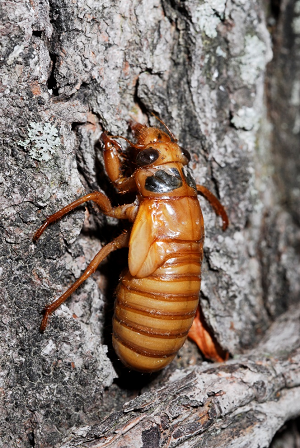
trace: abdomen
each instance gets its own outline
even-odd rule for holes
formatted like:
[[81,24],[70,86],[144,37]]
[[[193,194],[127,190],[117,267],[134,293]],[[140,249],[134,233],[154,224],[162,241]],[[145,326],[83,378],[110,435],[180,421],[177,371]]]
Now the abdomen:
[[148,277],[142,278],[133,278],[128,271],[122,279],[118,288],[113,321],[113,346],[118,356],[127,367],[143,372],[153,372],[161,369],[170,363],[185,341],[195,315],[198,304],[201,278],[202,246],[201,242],[182,243],[178,242],[178,249],[172,257],[165,261],[163,265]]

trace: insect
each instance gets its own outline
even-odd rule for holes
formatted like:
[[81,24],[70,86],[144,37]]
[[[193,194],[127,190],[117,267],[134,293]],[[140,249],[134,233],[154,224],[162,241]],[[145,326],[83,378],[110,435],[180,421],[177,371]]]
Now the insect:
[[[153,372],[161,369],[170,363],[187,338],[191,326],[190,337],[196,341],[205,356],[219,361],[226,358],[226,354],[217,346],[205,324],[200,309],[193,324],[199,301],[204,235],[204,222],[197,194],[199,193],[206,198],[223,221],[223,231],[228,227],[228,218],[225,210],[219,201],[207,188],[196,184],[188,167],[190,156],[189,152],[178,145],[178,141],[166,125],[157,117],[167,131],[137,123],[130,124],[136,140],[135,144],[122,136],[110,136],[104,131],[100,137],[104,145],[104,162],[107,175],[119,193],[135,192],[137,196],[135,202],[113,208],[108,197],[103,193],[96,191],[83,196],[47,218],[32,239],[37,240],[48,226],[76,207],[87,201],[94,201],[105,215],[121,219],[127,219],[133,223],[131,231],[125,231],[99,251],[80,278],[60,297],[45,308],[40,330],[44,332],[50,315],[93,273],[104,258],[114,250],[129,246],[128,271],[122,275],[117,289],[113,321],[113,346],[118,356],[127,367],[142,372]],[[129,145],[124,152],[115,138],[123,138]]]

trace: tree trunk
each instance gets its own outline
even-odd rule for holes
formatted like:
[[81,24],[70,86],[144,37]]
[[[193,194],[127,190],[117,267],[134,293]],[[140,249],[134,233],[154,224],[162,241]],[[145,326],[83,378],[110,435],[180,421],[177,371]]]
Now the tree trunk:
[[148,392],[133,400],[124,404],[122,410],[111,415],[98,425],[76,429],[70,438],[61,447],[70,448],[82,446],[92,448],[121,448],[125,446],[150,447],[238,447],[268,447],[276,430],[287,420],[300,414],[300,352],[299,348],[300,338],[300,310],[294,310],[281,316],[255,350],[226,363],[213,366],[207,363],[181,371],[177,370],[170,379],[165,387]]
[[[299,340],[299,312],[294,308],[299,296],[300,255],[299,176],[300,89],[299,84],[299,1],[285,0],[268,4],[268,30],[263,5],[257,1],[211,0],[91,1],[37,0],[3,3],[1,111],[2,149],[0,178],[1,236],[1,385],[0,422],[2,447],[133,446],[138,447],[269,446],[273,436],[285,421],[300,415]],[[151,111],[162,118],[192,156],[191,166],[197,183],[205,185],[218,196],[228,212],[230,225],[225,234],[209,205],[200,198],[205,220],[206,236],[200,301],[206,321],[221,346],[230,352],[232,359],[222,365],[205,363],[194,344],[187,341],[171,365],[158,374],[143,375],[127,371],[116,358],[111,345],[111,320],[115,288],[122,269],[126,266],[126,249],[111,255],[53,316],[44,334],[39,332],[42,310],[78,278],[98,250],[121,232],[124,225],[103,216],[95,206],[81,207],[48,228],[35,245],[31,238],[46,217],[90,190],[100,190],[108,194],[114,206],[130,199],[117,195],[105,175],[99,136],[103,130],[127,137],[130,119],[157,126]]]

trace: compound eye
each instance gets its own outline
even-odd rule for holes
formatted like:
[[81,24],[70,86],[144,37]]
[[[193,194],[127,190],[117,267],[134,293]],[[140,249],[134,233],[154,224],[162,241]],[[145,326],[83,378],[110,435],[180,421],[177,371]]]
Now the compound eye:
[[152,164],[158,159],[160,154],[158,150],[153,148],[148,148],[144,150],[140,152],[139,152],[136,158],[136,162],[138,166],[144,166]]
[[181,148],[182,153],[186,158],[188,161],[189,163],[191,159],[191,156],[188,150],[185,149],[181,147],[180,150]]

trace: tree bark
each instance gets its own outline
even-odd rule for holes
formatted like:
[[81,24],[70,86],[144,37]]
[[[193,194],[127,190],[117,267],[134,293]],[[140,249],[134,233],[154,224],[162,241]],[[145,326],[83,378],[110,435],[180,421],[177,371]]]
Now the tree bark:
[[[1,390],[0,415],[1,443],[6,447],[117,446],[249,446],[261,437],[261,446],[268,446],[275,432],[287,420],[299,415],[299,314],[294,308],[299,296],[299,195],[298,155],[300,90],[293,72],[299,68],[299,2],[284,0],[270,12],[268,25],[274,40],[274,59],[267,70],[265,65],[272,59],[271,41],[262,4],[258,1],[206,0],[199,2],[174,0],[110,1],[19,0],[2,5],[2,51],[1,112],[2,150],[0,178],[1,236]],[[36,244],[32,244],[32,235],[46,217],[85,193],[96,189],[105,192],[116,205],[128,199],[118,197],[105,175],[99,137],[103,130],[128,137],[128,123],[131,119],[157,126],[151,111],[160,116],[178,137],[180,144],[192,153],[191,165],[197,182],[208,187],[219,197],[229,214],[230,226],[224,234],[210,206],[200,199],[205,218],[206,236],[200,301],[206,321],[223,348],[229,351],[233,359],[222,365],[206,364],[191,342],[187,342],[171,365],[159,374],[147,376],[125,371],[116,358],[111,347],[110,325],[115,288],[121,271],[126,265],[126,251],[113,254],[98,270],[51,318],[45,334],[38,333],[42,310],[78,278],[100,247],[119,234],[123,227],[114,220],[105,218],[94,205],[80,208],[49,228]]]
[[239,447],[268,447],[275,432],[288,420],[300,414],[300,352],[299,348],[300,338],[300,311],[295,309],[281,316],[255,350],[226,363],[217,365],[203,365],[181,371],[177,370],[170,379],[167,385],[160,389],[146,393],[135,399],[124,404],[122,410],[111,415],[98,425],[77,429],[67,442],[62,444],[62,448],[84,447],[95,448],[120,448],[125,446],[148,447]]

